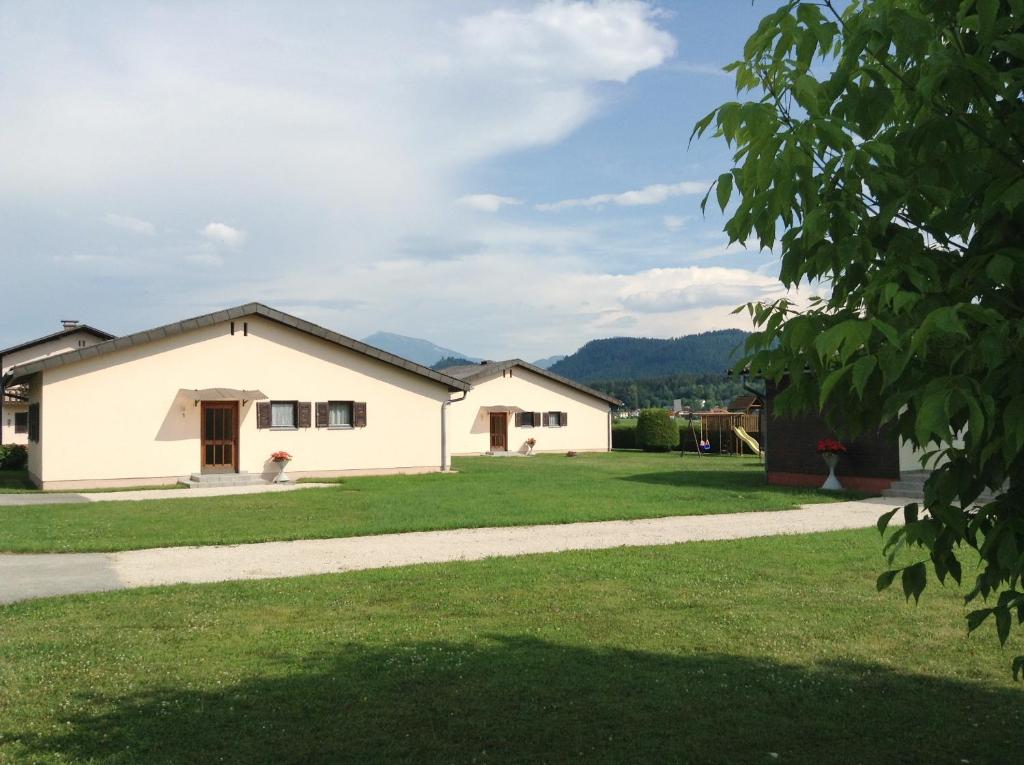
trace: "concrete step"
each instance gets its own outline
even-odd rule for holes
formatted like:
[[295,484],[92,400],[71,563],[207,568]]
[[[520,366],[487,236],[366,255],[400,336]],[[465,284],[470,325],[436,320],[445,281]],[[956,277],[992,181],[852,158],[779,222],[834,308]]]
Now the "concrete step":
[[[888,489],[881,492],[882,496],[915,499],[919,500],[923,499],[925,482],[930,475],[930,471],[909,471],[901,474],[900,479],[892,483]],[[978,497],[977,503],[985,503],[991,501],[995,498],[991,493],[987,492]]]
[[251,474],[247,472],[231,473],[208,474],[194,473],[180,483],[190,487],[226,487],[256,485],[264,485],[269,483],[260,476]]

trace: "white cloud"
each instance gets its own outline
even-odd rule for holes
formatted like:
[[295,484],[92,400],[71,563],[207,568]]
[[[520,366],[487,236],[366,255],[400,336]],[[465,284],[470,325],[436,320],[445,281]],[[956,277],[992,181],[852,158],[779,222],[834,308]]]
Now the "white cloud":
[[689,216],[671,215],[665,215],[662,220],[664,227],[670,231],[678,231],[684,226],[689,219]]
[[608,0],[596,3],[555,1],[541,3],[526,11],[498,9],[463,21],[461,28],[462,41],[475,59],[496,67],[518,72],[519,76],[536,81],[569,81],[582,79],[625,82],[640,71],[659,65],[675,52],[675,39],[654,24],[656,12],[646,3],[629,0]]
[[537,204],[534,209],[546,212],[558,211],[570,208],[581,207],[591,208],[611,204],[622,206],[657,205],[673,197],[684,195],[705,194],[710,186],[710,182],[702,181],[683,181],[675,184],[653,184],[637,190],[630,190],[625,192],[600,194],[584,198],[565,199],[557,202]]
[[236,247],[241,245],[246,240],[246,232],[242,230],[234,228],[226,224],[217,222],[211,222],[204,227],[201,232],[204,237],[212,242],[230,247]]
[[114,227],[129,231],[133,233],[145,235],[153,235],[157,232],[153,223],[133,217],[109,213],[103,219],[105,223]]
[[460,204],[479,211],[491,213],[497,212],[501,207],[506,205],[515,206],[522,204],[522,200],[514,197],[485,193],[481,194],[473,194],[460,197],[457,201]]

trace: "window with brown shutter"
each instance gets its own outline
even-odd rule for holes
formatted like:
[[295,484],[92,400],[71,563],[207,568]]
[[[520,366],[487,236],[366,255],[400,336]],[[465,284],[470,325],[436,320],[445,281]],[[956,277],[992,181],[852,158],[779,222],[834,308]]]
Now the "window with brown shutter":
[[540,412],[532,412],[532,423],[534,427],[540,427],[542,419]]
[[545,425],[549,427],[563,427],[567,425],[567,412],[551,411],[545,413]]
[[329,402],[317,402],[315,410],[316,427],[319,428],[328,427],[329,423]]
[[271,403],[268,401],[258,401],[256,407],[257,416],[256,421],[257,425],[257,429],[270,429],[272,421],[271,416]]
[[515,412],[515,427],[522,427],[524,419],[524,412]]
[[28,414],[28,439],[33,442],[38,443],[40,440],[40,407],[39,403],[33,403],[29,405]]
[[367,427],[367,406],[366,402],[353,402],[353,427]]
[[296,412],[297,428],[308,428],[312,427],[311,402],[297,402],[296,407]]
[[17,434],[24,434],[28,432],[28,412],[16,412],[14,415],[14,432]]

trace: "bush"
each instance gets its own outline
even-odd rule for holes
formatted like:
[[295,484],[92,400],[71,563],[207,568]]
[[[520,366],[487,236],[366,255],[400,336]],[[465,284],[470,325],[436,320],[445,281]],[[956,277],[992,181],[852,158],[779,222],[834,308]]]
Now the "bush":
[[0,445],[0,469],[13,470],[20,470],[26,467],[28,459],[28,452],[26,446],[18,444],[11,444],[7,445]]
[[659,408],[642,409],[636,428],[636,445],[645,451],[652,452],[659,452],[670,451],[679,444],[679,429],[669,414],[667,410]]
[[613,449],[633,449],[637,448],[636,439],[636,427],[632,425],[614,425],[612,429],[612,445]]

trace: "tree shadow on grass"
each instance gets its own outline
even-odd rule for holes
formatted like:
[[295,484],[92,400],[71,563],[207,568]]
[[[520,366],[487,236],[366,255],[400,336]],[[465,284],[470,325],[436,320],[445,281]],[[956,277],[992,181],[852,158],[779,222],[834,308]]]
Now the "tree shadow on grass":
[[[686,464],[680,464],[679,469],[674,471],[651,472],[618,477],[617,480],[663,486],[669,486],[681,488],[695,488],[719,490],[725,492],[739,492],[768,491],[779,494],[797,494],[804,495],[815,490],[810,488],[769,485],[766,481],[763,473],[746,473],[733,470],[715,469],[692,470]],[[837,494],[846,499],[853,499],[871,495],[862,492],[844,491]],[[837,496],[836,492],[821,492],[823,497],[833,499]]]
[[42,758],[103,763],[142,762],[158,765],[193,762],[268,763],[533,761],[664,762],[773,762],[834,763],[1006,763],[1023,761],[1024,696],[1018,691],[897,673],[880,666],[854,663],[797,666],[728,655],[675,656],[624,650],[592,650],[523,637],[501,637],[473,644],[423,642],[373,648],[353,644],[304,661],[286,674],[256,677],[216,690],[159,689],[121,698],[86,697],[94,711],[71,717],[55,733],[31,734],[2,729],[2,740],[17,741],[27,760]]

